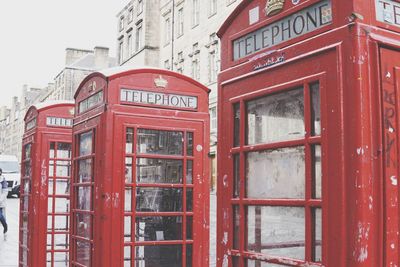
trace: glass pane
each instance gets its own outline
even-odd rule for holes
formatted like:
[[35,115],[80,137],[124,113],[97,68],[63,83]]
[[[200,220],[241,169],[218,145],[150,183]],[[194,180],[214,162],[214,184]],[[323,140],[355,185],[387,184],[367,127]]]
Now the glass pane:
[[125,152],[128,153],[132,153],[133,151],[133,140],[134,134],[133,130],[135,129],[131,128],[127,128],[126,131],[126,143]]
[[159,216],[155,217],[136,217],[135,231],[136,241],[152,241],[175,240],[182,240],[182,216]]
[[236,104],[235,104],[233,108],[234,116],[234,146],[236,147],[240,146],[240,104],[238,103]]
[[71,173],[71,165],[70,161],[61,161],[59,160],[55,163],[57,164],[56,169],[56,176],[59,177],[70,177]]
[[305,259],[305,213],[304,208],[294,207],[271,207],[249,206],[247,210],[247,249],[253,252],[266,254],[272,256],[286,257],[303,260]]
[[55,152],[55,142],[50,142],[49,159],[50,158],[54,158]]
[[314,245],[315,243],[313,261],[318,262],[322,262],[322,209],[318,208],[314,210]]
[[187,155],[189,156],[193,156],[193,132],[187,132]]
[[91,192],[91,188],[90,186],[86,186],[84,187],[77,187],[77,195],[76,193],[77,199],[77,209],[82,210],[91,210],[91,199],[92,197]]
[[54,184],[53,179],[49,179],[48,182],[48,195],[53,195],[54,189]]
[[68,179],[57,179],[56,182],[56,195],[69,195],[70,191],[70,180]]
[[124,267],[130,267],[131,265],[131,247],[129,246],[125,246],[124,249]]
[[49,175],[50,177],[54,177],[55,173],[54,175],[54,162],[55,161],[51,160],[49,162]]
[[47,216],[47,229],[51,231],[53,230],[53,216],[49,215],[51,216]]
[[69,227],[69,216],[67,215],[62,215],[58,216],[54,216],[54,225],[53,227],[56,232],[64,231],[68,231]]
[[233,232],[233,248],[235,249],[239,249],[240,230],[240,210],[239,206],[233,206],[233,221],[234,225]]
[[71,159],[71,143],[57,143],[57,158]]
[[127,213],[128,212],[132,211],[132,188],[126,187],[125,190],[125,202],[124,209]]
[[248,153],[247,160],[247,167],[246,171],[247,175],[247,197],[252,198],[301,198],[301,199],[305,198],[305,164],[304,147],[296,147],[294,148],[283,148],[265,151]]
[[186,225],[186,230],[187,228],[186,235],[186,239],[189,240],[193,239],[193,217],[191,216],[189,216],[185,219],[187,220]]
[[187,160],[187,169],[186,180],[186,184],[193,184],[193,160]]
[[135,247],[135,267],[149,266],[166,267],[182,267],[182,245],[157,245],[155,246],[141,246]]
[[186,211],[191,212],[193,211],[193,189],[191,188],[187,188],[186,191]]
[[76,261],[81,264],[85,266],[90,266],[91,251],[91,247],[90,243],[81,241],[76,241]]
[[54,266],[57,267],[68,267],[69,265],[69,254],[66,252],[55,252],[54,255]]
[[236,154],[235,156],[234,154],[234,188],[233,197],[235,198],[239,197],[240,191],[240,155]]
[[303,88],[299,88],[294,90],[268,96],[248,102],[247,105],[247,144],[255,144],[266,143],[303,138],[305,133],[304,122],[304,105]]
[[182,211],[182,189],[170,188],[137,188],[136,205],[136,211],[151,212],[167,212]]
[[320,102],[320,93],[319,82],[310,85],[311,98],[312,108],[311,110],[312,114],[312,135],[321,135],[321,123]]
[[92,159],[83,159],[78,161],[78,183],[80,183],[91,182],[92,180],[91,173],[92,175]]
[[69,212],[69,199],[65,198],[61,198],[57,197],[56,199],[55,197],[55,212],[58,213],[64,213]]
[[186,247],[186,266],[188,267],[192,267],[192,263],[193,259],[192,260],[193,252],[193,245],[191,244],[187,244]]
[[69,243],[68,238],[68,234],[55,234],[54,237],[54,248],[59,250],[64,249],[68,249],[68,245]]
[[313,197],[317,199],[321,199],[322,193],[322,181],[321,162],[321,146],[319,145],[315,145],[312,147],[313,151],[313,165],[314,163],[313,170],[314,188],[313,193]]
[[53,206],[53,200],[55,200],[51,197],[49,197],[48,200],[48,213],[54,213]]
[[92,235],[92,218],[90,214],[83,214],[79,213],[75,215],[76,217],[76,223],[75,227],[77,236],[78,236],[86,238],[91,239]]
[[131,240],[131,234],[132,224],[132,220],[131,216],[125,216],[124,219],[124,240],[130,242]]
[[168,131],[164,131],[144,129],[138,129],[137,136],[138,140],[137,151],[139,153],[153,154],[174,155],[183,155],[183,132]]
[[27,144],[26,146],[25,144],[25,155],[24,159],[30,159],[31,151],[31,144]]
[[47,249],[51,249],[53,241],[52,243],[52,241],[53,235],[51,234],[47,234],[47,243],[46,241],[47,245]]
[[183,174],[183,160],[152,159],[144,158],[138,158],[137,161],[137,169],[136,178],[137,183],[169,183],[182,184]]
[[125,160],[125,183],[132,183],[132,158],[128,157],[126,157]]
[[240,259],[239,257],[232,257],[232,267],[239,267],[239,263]]
[[92,132],[88,132],[80,135],[79,152],[79,156],[88,155],[92,153],[92,140],[93,136]]
[[255,260],[247,259],[246,262],[246,266],[249,267],[285,267],[285,266],[289,267],[289,265],[280,264],[276,264],[264,262],[259,260]]
[[30,178],[31,174],[31,165],[30,161],[26,162],[25,163],[25,167],[24,165],[25,171],[24,169],[25,173],[24,171],[24,176],[26,176]]

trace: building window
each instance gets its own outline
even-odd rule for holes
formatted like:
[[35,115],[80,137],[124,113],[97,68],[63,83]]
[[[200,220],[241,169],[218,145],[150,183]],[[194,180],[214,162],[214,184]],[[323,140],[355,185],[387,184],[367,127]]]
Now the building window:
[[217,107],[215,106],[210,109],[210,124],[211,132],[213,132],[217,131]]
[[209,16],[215,15],[217,12],[217,0],[209,0]]
[[199,10],[199,0],[192,0],[192,27],[199,25],[199,15],[200,17]]
[[178,10],[177,27],[178,27],[177,32],[178,37],[183,35],[184,27],[184,18],[183,7]]
[[129,9],[128,17],[128,21],[129,23],[133,21],[133,14],[134,10],[133,12],[133,7]]
[[171,37],[171,21],[169,17],[166,17],[164,23],[164,44],[166,45],[170,43]]
[[209,56],[208,54],[209,60],[208,64],[209,68],[208,75],[209,81],[210,83],[215,82],[216,82],[217,79],[218,67],[219,64],[217,55],[218,51],[218,43],[217,38],[215,33],[214,33],[210,35],[210,41],[208,45],[209,49]]
[[142,13],[143,11],[143,0],[138,0],[137,13],[138,15]]
[[122,16],[119,21],[119,29],[121,32],[124,28],[124,17]]
[[119,44],[119,51],[118,49],[119,53],[119,57],[118,55],[119,63],[122,64],[123,62],[124,57],[123,53],[124,55],[123,50],[123,46],[124,44],[122,40]]
[[170,65],[170,61],[169,60],[165,60],[164,63],[164,68],[168,70],[170,70],[171,66]]
[[129,34],[127,40],[127,46],[128,46],[127,48],[128,52],[128,56],[131,56],[132,54],[132,34]]
[[138,24],[140,25],[137,25],[136,33],[136,37],[135,50],[136,52],[139,51],[139,50],[142,46],[142,24]]

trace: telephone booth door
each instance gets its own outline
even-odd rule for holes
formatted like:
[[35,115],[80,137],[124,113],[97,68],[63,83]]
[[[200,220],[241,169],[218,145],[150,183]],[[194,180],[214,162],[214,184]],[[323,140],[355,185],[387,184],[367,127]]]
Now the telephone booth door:
[[73,103],[47,103],[31,107],[28,111],[25,118],[26,125],[23,142],[22,161],[21,199],[20,212],[20,245],[19,258],[20,266],[43,266],[56,267],[69,266],[69,207],[70,195],[69,191],[71,172],[72,127]]
[[72,199],[71,258],[72,266],[177,267],[199,267],[208,266],[209,242],[209,195],[208,166],[209,136],[208,89],[189,78],[179,74],[165,70],[151,69],[135,69],[122,71],[117,68],[108,72],[91,74],[82,82],[76,94],[76,114],[73,132],[74,138],[74,171]]
[[208,263],[204,258],[196,256],[205,252],[207,248],[201,244],[207,241],[208,236],[200,235],[196,229],[201,229],[209,210],[204,206],[204,202],[208,201],[208,197],[204,197],[202,175],[204,158],[203,145],[197,140],[203,140],[204,129],[201,122],[179,122],[169,119],[163,119],[123,118],[117,118],[119,126],[114,133],[119,133],[121,140],[125,140],[123,158],[125,158],[123,168],[125,175],[123,186],[124,190],[124,266],[156,266],[160,267],[197,266],[204,266]]

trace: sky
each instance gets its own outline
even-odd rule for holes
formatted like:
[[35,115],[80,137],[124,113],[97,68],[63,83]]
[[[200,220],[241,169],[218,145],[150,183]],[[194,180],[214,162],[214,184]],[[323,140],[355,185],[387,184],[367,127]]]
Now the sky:
[[10,107],[13,96],[21,96],[22,87],[26,83],[29,87],[42,88],[48,85],[65,66],[65,48],[92,49],[96,46],[110,47],[110,55],[115,57],[116,49],[117,24],[118,20],[116,16],[129,2],[129,0],[14,0],[8,1],[2,0],[0,6],[0,106],[6,105]]

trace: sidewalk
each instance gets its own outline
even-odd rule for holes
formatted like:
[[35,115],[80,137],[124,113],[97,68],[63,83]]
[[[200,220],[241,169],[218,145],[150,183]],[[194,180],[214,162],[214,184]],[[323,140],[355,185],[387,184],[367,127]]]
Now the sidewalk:
[[3,234],[3,229],[4,228],[0,227],[0,267],[18,267],[18,246],[19,242],[18,238],[19,238],[18,230],[19,220],[19,198],[7,198],[6,218],[8,225],[8,237],[7,241],[4,241]]

